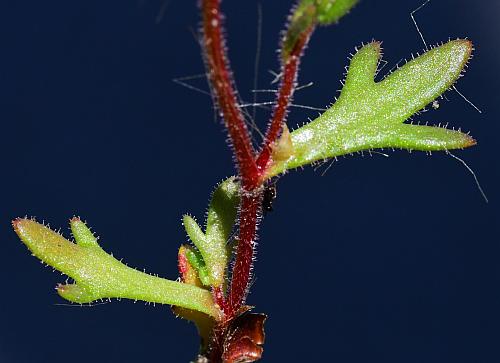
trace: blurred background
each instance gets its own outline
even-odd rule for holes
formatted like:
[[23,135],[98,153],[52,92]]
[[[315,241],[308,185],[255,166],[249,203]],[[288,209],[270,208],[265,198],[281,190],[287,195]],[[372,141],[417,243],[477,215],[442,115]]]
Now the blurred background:
[[[68,306],[52,289],[66,278],[33,259],[11,229],[10,221],[17,216],[35,216],[69,236],[68,218],[80,215],[101,236],[101,246],[132,265],[174,280],[177,276],[176,248],[187,240],[181,225],[181,215],[188,211],[202,220],[211,189],[223,178],[235,172],[222,124],[215,120],[210,96],[178,85],[174,80],[190,76],[189,85],[207,91],[202,60],[196,37],[199,19],[196,0],[66,1],[27,1],[4,1],[0,5],[0,99],[1,141],[0,236],[1,242],[0,363],[54,362],[188,362],[197,352],[198,340],[194,326],[173,316],[169,308],[122,301],[89,307]],[[263,362],[500,362],[500,315],[499,164],[498,160],[500,55],[498,44],[500,5],[499,1],[433,0],[415,16],[429,45],[463,36],[473,39],[476,49],[468,71],[456,87],[484,112],[480,114],[455,92],[448,92],[439,109],[422,114],[414,120],[444,123],[469,131],[479,142],[475,148],[454,152],[473,168],[489,197],[488,205],[483,199],[470,173],[460,162],[443,153],[390,152],[390,157],[361,155],[345,157],[334,164],[292,172],[279,180],[275,211],[267,215],[261,227],[254,281],[248,303],[269,315]],[[373,39],[382,40],[387,64],[382,74],[424,47],[409,14],[424,1],[363,1],[339,25],[317,30],[303,61],[300,84],[314,83],[296,94],[296,104],[321,108],[333,101],[353,47]],[[229,56],[243,101],[252,102],[255,76],[258,89],[269,89],[278,67],[276,49],[292,1],[226,1],[223,5],[227,18]],[[294,108],[287,123],[294,128],[319,112]],[[256,109],[258,127],[265,128],[269,112]],[[257,48],[259,8],[262,16],[262,44]],[[258,102],[273,101],[269,94],[259,93]],[[254,66],[259,50],[261,55],[257,75]]]

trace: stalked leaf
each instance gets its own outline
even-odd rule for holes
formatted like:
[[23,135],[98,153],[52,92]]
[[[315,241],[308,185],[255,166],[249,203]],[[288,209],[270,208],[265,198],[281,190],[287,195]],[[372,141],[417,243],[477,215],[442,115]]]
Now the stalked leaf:
[[475,145],[475,140],[468,135],[461,132],[438,127],[403,124],[410,117],[448,90],[460,76],[471,54],[473,44],[467,40],[455,40],[433,49],[409,62],[380,82],[374,80],[381,54],[380,42],[373,42],[360,49],[352,59],[344,86],[340,96],[333,106],[316,119],[291,133],[294,154],[287,161],[276,161],[268,173],[269,178],[285,171],[317,161],[364,150],[387,147],[426,151],[443,150],[463,148]]
[[155,303],[175,305],[204,313],[216,318],[220,317],[220,311],[214,304],[209,291],[192,285],[165,279],[147,274],[129,267],[108,254],[100,247],[90,231],[80,219],[71,219],[71,227],[77,243],[71,242],[58,233],[33,220],[27,219],[17,219],[12,222],[16,233],[37,258],[75,280],[75,284],[59,285],[56,290],[64,298],[75,303],[88,303],[96,300],[110,298],[124,298]]

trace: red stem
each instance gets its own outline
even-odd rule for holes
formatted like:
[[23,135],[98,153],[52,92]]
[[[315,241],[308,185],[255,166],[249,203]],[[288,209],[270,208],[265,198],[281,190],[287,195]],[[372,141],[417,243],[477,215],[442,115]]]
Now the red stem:
[[[242,196],[242,200],[240,214],[240,231],[235,263],[232,274],[231,285],[229,296],[229,312],[236,313],[245,301],[251,276],[251,270],[253,265],[255,240],[262,198],[262,193],[255,191]],[[274,110],[273,116],[267,131],[262,150],[257,160],[257,165],[259,168],[260,175],[264,175],[271,157],[272,149],[272,145],[276,140],[281,132],[296,84],[297,75],[300,62],[300,58],[314,28],[312,25],[299,37],[297,42],[283,66],[283,76],[277,98],[277,104]],[[259,180],[259,184],[256,188],[262,185],[262,180]]]
[[[240,226],[238,246],[236,254],[235,264],[233,269],[229,297],[229,311],[235,314],[245,301],[251,276],[254,256],[254,247],[262,197],[262,193],[255,190],[263,184],[260,179],[253,192],[242,196],[240,215]],[[281,132],[296,84],[297,75],[300,62],[300,58],[314,28],[313,24],[299,37],[297,42],[283,66],[283,76],[278,94],[276,107],[264,141],[263,148],[257,160],[260,176],[264,174],[271,158],[272,146]]]
[[256,234],[260,211],[262,196],[262,192],[258,191],[251,193],[245,193],[242,195],[240,215],[239,238],[237,247],[235,263],[233,268],[228,302],[230,314],[234,316],[245,301],[251,276],[251,272],[254,256],[254,249]]
[[213,298],[215,303],[218,305],[222,312],[227,313],[227,311],[228,307],[226,303],[224,294],[223,289],[220,285],[219,287],[217,287],[213,288],[212,293]]
[[216,99],[230,137],[234,150],[242,180],[243,186],[249,189],[257,182],[259,175],[255,160],[255,153],[251,141],[250,134],[245,123],[244,117],[236,97],[236,91],[232,82],[229,62],[226,56],[225,49],[225,40],[223,35],[222,16],[220,9],[220,4],[221,0],[202,0],[203,26],[203,42],[205,49],[206,66]]
[[257,165],[262,174],[268,168],[272,153],[272,145],[278,138],[281,132],[283,125],[286,121],[287,112],[291,103],[295,89],[298,71],[302,54],[315,27],[314,23],[300,35],[297,42],[288,56],[285,62],[282,66],[282,78],[272,119],[268,127],[261,151],[257,161]]
[[295,45],[282,66],[283,77],[278,94],[277,103],[259,157],[255,153],[243,114],[237,100],[235,88],[232,81],[229,63],[225,51],[225,43],[220,6],[221,0],[201,0],[203,19],[203,42],[205,50],[205,58],[207,70],[216,101],[228,130],[238,165],[243,190],[241,198],[239,220],[239,237],[234,266],[229,289],[228,300],[225,299],[222,289],[213,289],[214,300],[224,312],[226,321],[234,318],[245,301],[251,276],[257,227],[259,222],[262,199],[262,177],[269,166],[272,152],[272,146],[280,134],[295,88],[298,69],[302,53],[314,28],[313,24],[299,36]]

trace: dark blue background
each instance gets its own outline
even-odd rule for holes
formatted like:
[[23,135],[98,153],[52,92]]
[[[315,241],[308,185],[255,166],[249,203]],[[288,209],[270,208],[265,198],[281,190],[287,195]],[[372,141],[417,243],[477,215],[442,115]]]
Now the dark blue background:
[[[81,215],[100,234],[103,247],[133,265],[175,280],[177,247],[186,240],[180,221],[182,213],[191,212],[201,219],[214,184],[235,171],[220,122],[214,122],[210,97],[173,84],[174,78],[203,72],[200,50],[192,33],[199,27],[196,0],[172,0],[160,20],[156,21],[163,4],[161,0],[89,1],[3,1],[0,7],[0,100],[1,140],[0,237],[1,243],[0,362],[187,362],[194,357],[198,343],[194,327],[173,317],[168,307],[155,307],[123,301],[92,307],[65,307],[52,288],[66,278],[42,266],[17,239],[9,223],[16,216],[35,216],[68,234],[67,221],[73,215]],[[439,110],[420,115],[417,120],[447,123],[468,130],[480,141],[478,147],[458,152],[477,173],[491,201],[486,205],[465,167],[445,154],[393,152],[390,158],[350,156],[334,164],[324,176],[310,168],[288,174],[279,181],[278,200],[262,226],[253,288],[248,302],[269,315],[264,362],[500,362],[500,272],[498,163],[500,52],[498,45],[500,5],[497,1],[433,0],[417,17],[429,44],[457,37],[470,37],[476,45],[475,57],[457,87],[486,112],[479,114],[455,93],[450,92]],[[349,54],[356,45],[375,39],[384,41],[387,70],[402,58],[424,48],[408,14],[423,1],[364,1],[337,26],[321,29],[313,36],[300,75],[300,83],[314,82],[315,86],[298,92],[295,103],[321,107],[333,101]],[[256,47],[257,1],[227,1],[223,5],[228,16],[229,52],[243,99],[251,101]],[[291,1],[263,1],[263,40],[259,87],[269,89],[270,69],[277,70],[276,45]],[[316,111],[293,110],[288,124],[294,126],[316,115]],[[265,127],[267,113],[258,111],[259,126]],[[201,80],[194,84],[207,88]]]

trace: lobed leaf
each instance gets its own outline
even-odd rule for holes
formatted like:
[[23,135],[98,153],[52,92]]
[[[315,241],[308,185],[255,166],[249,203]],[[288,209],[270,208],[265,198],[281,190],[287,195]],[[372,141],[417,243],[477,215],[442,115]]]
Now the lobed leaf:
[[58,233],[33,220],[27,219],[17,219],[13,221],[13,227],[20,238],[37,258],[73,279],[77,283],[57,286],[57,292],[64,298],[75,303],[86,303],[105,298],[125,298],[163,304],[168,304],[198,311],[216,318],[219,318],[220,311],[214,304],[209,291],[192,285],[165,279],[147,274],[129,267],[105,252],[98,244],[92,233],[83,222],[74,217],[70,222],[72,231],[75,237],[76,243],[71,242]]
[[435,48],[412,60],[380,82],[374,80],[381,54],[380,42],[373,42],[360,49],[352,58],[345,83],[340,96],[336,103],[316,119],[291,133],[294,154],[285,161],[276,161],[267,176],[271,177],[285,171],[317,161],[363,150],[386,147],[425,151],[444,150],[469,147],[476,144],[474,139],[462,132],[437,127],[403,124],[403,122],[430,103],[451,87],[461,74],[471,54],[473,44],[467,40],[455,40]]
[[[235,177],[230,177],[221,183],[215,190],[212,196],[207,215],[206,229],[205,234],[196,221],[190,215],[184,215],[183,220],[184,226],[189,237],[200,253],[209,276],[203,284],[218,287],[224,283],[225,279],[225,274],[228,262],[228,252],[226,246],[236,219],[237,209],[239,201],[239,183],[236,182]],[[195,264],[196,269],[201,264]]]

